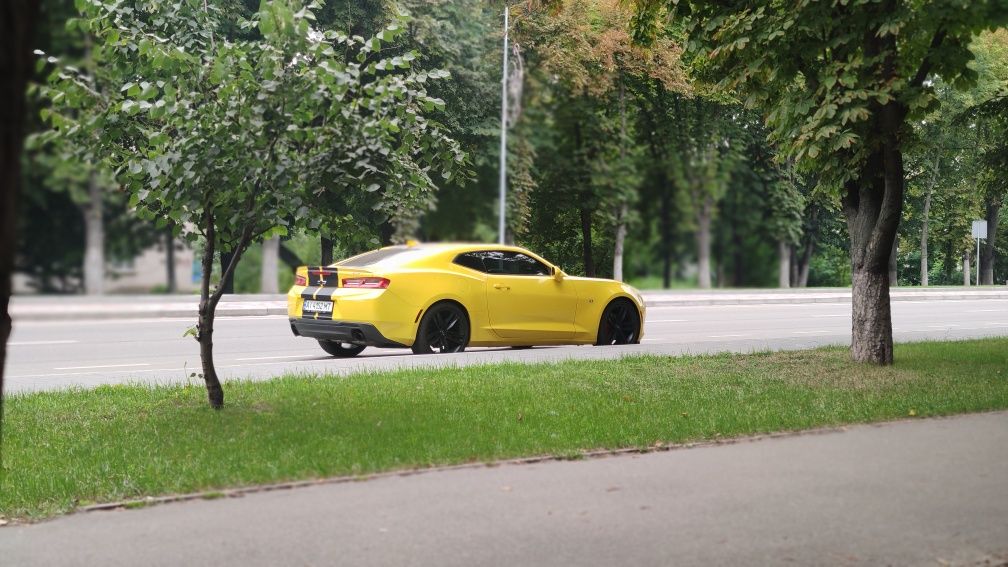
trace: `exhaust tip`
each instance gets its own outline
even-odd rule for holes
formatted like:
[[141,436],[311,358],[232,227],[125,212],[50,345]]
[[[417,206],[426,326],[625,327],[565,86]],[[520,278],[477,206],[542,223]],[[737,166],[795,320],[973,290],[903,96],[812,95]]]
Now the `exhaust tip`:
[[358,329],[355,329],[352,331],[352,335],[354,339],[362,342],[365,341],[365,337],[362,331]]

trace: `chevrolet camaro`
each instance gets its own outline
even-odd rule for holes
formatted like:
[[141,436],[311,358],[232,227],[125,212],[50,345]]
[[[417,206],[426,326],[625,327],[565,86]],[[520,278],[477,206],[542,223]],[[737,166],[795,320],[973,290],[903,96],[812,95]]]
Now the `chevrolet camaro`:
[[583,344],[610,345],[639,343],[642,335],[645,307],[639,292],[631,286],[613,280],[568,276],[558,267],[524,248],[481,244],[410,244],[372,250],[327,266],[304,266],[297,269],[294,286],[288,292],[288,314],[293,334],[316,339],[324,351],[335,357],[354,357],[368,346],[411,348],[416,354],[461,352],[468,346],[480,347],[499,346],[519,348],[535,346]]

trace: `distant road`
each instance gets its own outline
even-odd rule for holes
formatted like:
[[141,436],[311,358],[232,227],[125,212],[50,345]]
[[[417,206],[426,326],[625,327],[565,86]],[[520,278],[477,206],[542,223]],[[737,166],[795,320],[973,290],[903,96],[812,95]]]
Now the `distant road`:
[[[819,345],[850,344],[850,300],[824,298],[820,303],[750,303],[738,305],[657,305],[648,308],[643,344],[623,347],[544,347],[518,351],[507,349],[473,349],[457,355],[414,356],[407,350],[369,348],[356,359],[338,360],[326,356],[313,340],[293,337],[285,315],[220,317],[215,334],[215,358],[222,377],[262,379],[289,372],[344,373],[356,370],[375,370],[413,366],[478,364],[506,360],[534,361],[576,358],[612,358],[634,353],[670,354],[805,348]],[[197,381],[188,375],[201,369],[196,341],[182,335],[194,321],[193,317],[110,320],[35,320],[17,317],[10,342],[5,380],[8,393],[137,381],[151,383]],[[950,339],[1008,335],[1008,299],[905,299],[892,302],[896,340]],[[721,291],[722,301],[731,295]],[[779,294],[765,293],[779,299]]]

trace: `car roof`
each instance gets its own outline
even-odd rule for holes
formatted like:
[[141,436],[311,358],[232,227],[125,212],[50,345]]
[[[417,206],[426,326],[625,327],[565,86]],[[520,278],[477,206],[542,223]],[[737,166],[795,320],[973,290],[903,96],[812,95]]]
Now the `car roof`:
[[[515,246],[484,243],[447,242],[423,243],[411,242],[413,243],[388,246],[366,252],[337,262],[336,266],[361,267],[356,261],[373,255],[374,261],[368,261],[365,265],[376,265],[380,264],[386,267],[401,266],[442,253],[459,253],[482,250],[495,250],[521,252],[539,257],[526,249]],[[398,254],[395,252],[411,252],[416,252],[411,254]],[[385,255],[380,253],[384,251],[390,253]]]

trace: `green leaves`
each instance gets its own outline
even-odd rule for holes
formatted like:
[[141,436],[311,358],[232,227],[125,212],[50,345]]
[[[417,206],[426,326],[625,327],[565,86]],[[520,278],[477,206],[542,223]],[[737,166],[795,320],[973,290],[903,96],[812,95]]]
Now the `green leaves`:
[[[85,26],[96,40],[92,50],[112,88],[98,90],[88,75],[70,67],[55,68],[45,93],[51,104],[45,116],[62,138],[74,140],[77,147],[108,159],[138,216],[163,222],[169,219],[188,240],[211,233],[204,221],[212,214],[215,245],[237,245],[247,234],[254,238],[285,234],[296,228],[357,231],[361,225],[376,226],[392,213],[405,213],[425,207],[437,186],[432,179],[448,178],[466,170],[465,156],[430,115],[444,109],[445,101],[427,94],[425,82],[449,77],[446,71],[414,69],[420,55],[411,50],[379,59],[378,50],[405,32],[401,18],[369,40],[316,31],[311,7],[284,0],[263,0],[255,18],[239,25],[260,34],[249,40],[223,33],[218,11],[199,2],[152,3],[143,14],[112,0],[82,0],[86,16],[72,25]],[[58,64],[39,54],[45,66]],[[360,218],[356,223],[345,220],[350,213]]]
[[[879,10],[877,3],[856,1],[837,3],[808,2],[763,4],[753,10],[751,2],[736,1],[720,3],[681,1],[667,3],[687,16],[683,21],[694,57],[707,62],[712,73],[723,78],[723,86],[743,92],[750,105],[765,109],[773,138],[790,158],[797,158],[801,169],[818,172],[829,185],[837,186],[862,167],[870,147],[877,141],[876,122],[883,107],[894,106],[905,116],[919,116],[935,105],[931,84],[911,84],[931,71],[954,81],[967,80],[972,72],[965,66],[970,57],[967,47],[971,35],[980,28],[1008,21],[1008,11],[1001,0],[961,3],[929,2],[922,6],[912,2],[897,2],[889,9]],[[640,16],[655,17],[646,9],[641,7]]]

